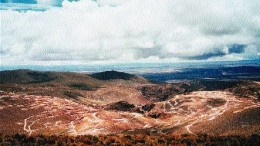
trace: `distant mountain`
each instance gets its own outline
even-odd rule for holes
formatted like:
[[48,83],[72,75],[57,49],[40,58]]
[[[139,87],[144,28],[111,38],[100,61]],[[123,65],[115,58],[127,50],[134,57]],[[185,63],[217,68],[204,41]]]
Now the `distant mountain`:
[[[139,89],[127,87],[130,85],[135,84],[143,84],[149,83],[146,79],[133,75],[121,72],[112,71],[102,72],[95,74],[89,75],[89,74],[69,72],[38,71],[28,70],[8,70],[6,71],[0,71],[0,87],[2,91],[21,92],[25,92],[29,94],[44,95],[56,96],[63,97],[67,97],[79,100],[87,100],[92,102],[93,99],[97,99],[101,98],[102,102],[115,102],[123,99],[130,102],[140,102],[142,103],[146,100],[139,100],[138,95],[136,98],[138,99],[129,98],[130,94],[129,93],[135,92],[135,94],[139,94],[138,91]],[[103,88],[97,93],[101,95],[94,96],[88,92],[97,90]],[[114,79],[124,79],[122,80],[112,80]],[[110,87],[115,87],[111,90]]]
[[233,67],[214,67],[202,68],[204,67],[198,68],[185,68],[178,72],[174,72],[156,73],[149,73],[143,74],[143,77],[150,80],[157,82],[168,82],[184,80],[189,80],[206,79],[227,80],[236,80],[245,79],[260,80],[260,67],[258,66],[237,66]]
[[78,73],[62,72],[46,72],[42,71],[24,70],[10,70],[6,71],[0,71],[0,80],[1,90],[6,91],[14,91],[25,92],[31,94],[44,95],[48,95],[64,97],[76,98],[82,96],[80,91],[89,91],[96,90],[99,86],[103,84],[102,81],[96,80],[85,74]]
[[122,72],[112,71],[108,71],[91,74],[92,75],[78,73],[62,72],[54,72],[36,71],[24,69],[20,69],[22,70],[14,70],[0,71],[0,82],[1,84],[8,83],[40,83],[53,81],[58,80],[63,80],[61,81],[65,82],[68,80],[77,80],[77,78],[80,78],[80,81],[84,81],[86,79],[91,79],[97,81],[94,79],[103,80],[109,80],[120,79],[127,80],[136,79],[140,78],[140,77],[130,74]]
[[48,72],[41,72],[29,70],[11,70],[9,71],[1,71],[0,74],[0,82],[1,84],[8,83],[39,83],[53,81],[51,80],[57,79],[58,76],[55,74]]
[[104,71],[106,72],[95,73],[91,75],[91,77],[101,80],[107,80],[118,79],[129,80],[135,78],[137,78],[137,76],[130,74],[122,72],[112,71]]

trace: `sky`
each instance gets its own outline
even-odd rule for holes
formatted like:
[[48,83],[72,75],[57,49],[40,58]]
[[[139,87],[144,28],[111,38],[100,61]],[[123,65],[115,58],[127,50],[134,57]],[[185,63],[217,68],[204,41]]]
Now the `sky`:
[[219,61],[256,60],[260,58],[260,0],[161,0],[0,0],[1,4],[0,8],[1,20],[1,33],[0,37],[1,43],[0,50],[1,60],[1,65],[38,64],[80,64],[102,62],[100,63],[135,62],[171,62],[194,61]]

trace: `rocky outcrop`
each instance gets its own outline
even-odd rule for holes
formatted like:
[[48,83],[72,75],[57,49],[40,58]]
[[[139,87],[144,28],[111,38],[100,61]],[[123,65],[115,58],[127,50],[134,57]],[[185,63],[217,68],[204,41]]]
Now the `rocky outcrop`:
[[135,105],[133,104],[131,104],[125,101],[118,101],[120,102],[113,103],[105,106],[105,109],[110,110],[125,111],[131,111],[135,109]]
[[188,87],[191,85],[188,83],[179,83],[177,84],[169,84],[151,85],[142,87],[141,90],[142,95],[148,98],[150,98],[155,101],[163,101],[169,99],[170,96],[174,96],[175,95],[184,93],[188,92]]

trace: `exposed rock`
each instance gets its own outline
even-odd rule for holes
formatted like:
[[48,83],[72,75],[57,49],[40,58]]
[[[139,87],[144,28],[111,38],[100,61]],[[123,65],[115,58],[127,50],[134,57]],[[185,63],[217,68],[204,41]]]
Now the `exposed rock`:
[[147,104],[143,106],[142,105],[142,110],[149,112],[155,105],[154,103],[150,104]]
[[173,96],[179,94],[186,93],[187,91],[186,87],[187,89],[189,85],[190,84],[180,83],[178,85],[176,84],[167,84],[155,85],[145,86],[141,88],[141,92],[145,97],[153,99],[155,101],[162,101],[166,100],[171,96]]
[[132,111],[135,107],[135,105],[133,104],[129,104],[128,102],[124,101],[118,101],[120,102],[113,103],[106,106],[105,109],[110,110],[126,111]]
[[147,115],[153,118],[157,118],[161,116],[161,113],[150,113]]
[[244,81],[243,83],[239,84],[229,90],[232,92],[236,95],[240,97],[245,97],[249,98],[252,97],[256,97],[260,102],[260,83],[258,82]]
[[224,105],[226,102],[226,100],[219,98],[216,99],[212,98],[208,100],[207,100],[206,104],[210,106],[217,107]]

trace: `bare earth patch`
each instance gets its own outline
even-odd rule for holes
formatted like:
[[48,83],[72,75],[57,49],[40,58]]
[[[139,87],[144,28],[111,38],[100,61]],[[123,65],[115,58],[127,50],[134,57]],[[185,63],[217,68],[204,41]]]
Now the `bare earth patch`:
[[[30,135],[41,134],[54,134],[77,135],[93,134],[91,135],[118,133],[130,131],[141,130],[162,129],[157,132],[184,133],[194,134],[200,132],[208,132],[207,130],[210,126],[212,131],[219,128],[219,121],[222,120],[222,122],[229,121],[233,114],[234,115],[247,116],[246,112],[249,110],[259,108],[260,104],[257,100],[249,98],[239,98],[230,92],[224,91],[197,91],[192,93],[178,95],[168,100],[160,102],[156,102],[152,109],[143,113],[139,113],[126,111],[116,111],[106,110],[100,106],[85,105],[75,100],[49,96],[30,95],[7,92],[1,92],[0,99],[0,121],[1,133],[22,133]],[[227,130],[238,131],[232,127],[233,123],[226,122],[230,128],[226,128]],[[246,128],[255,128],[254,125],[250,126],[246,125]],[[100,94],[105,91],[99,91]]]

